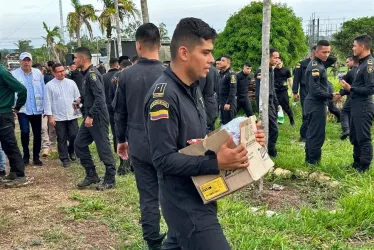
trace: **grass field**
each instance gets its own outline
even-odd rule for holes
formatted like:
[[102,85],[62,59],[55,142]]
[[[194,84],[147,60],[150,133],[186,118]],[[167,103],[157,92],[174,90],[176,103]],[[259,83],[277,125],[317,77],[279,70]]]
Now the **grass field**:
[[[291,127],[287,118],[285,123],[279,126],[278,156],[275,160],[276,166],[293,171],[290,177],[276,177],[270,173],[264,180],[264,190],[261,194],[249,187],[219,201],[219,218],[225,233],[234,250],[265,249],[374,249],[374,205],[373,170],[360,175],[350,168],[343,167],[352,163],[352,147],[348,141],[340,141],[340,125],[329,115],[326,131],[326,140],[324,145],[321,164],[315,168],[304,165],[304,146],[298,141],[301,122],[300,104],[293,106],[297,124],[295,128]],[[49,175],[43,179],[38,177],[47,174],[36,167],[28,167],[28,175],[35,176],[35,184],[16,190],[0,190],[7,197],[4,201],[12,199],[13,207],[6,202],[2,202],[0,208],[0,234],[5,235],[10,234],[14,240],[6,242],[0,239],[0,249],[119,249],[138,250],[146,248],[142,238],[139,222],[138,196],[133,174],[123,177],[117,177],[117,189],[101,192],[93,190],[76,190],[74,184],[85,175],[79,164],[73,164],[70,169],[61,169],[56,154],[48,159],[46,168]],[[320,171],[329,175],[338,185],[333,187],[310,179],[297,173],[299,169],[309,173]],[[285,186],[283,191],[268,190],[274,184]],[[99,161],[97,153],[93,153],[94,157],[101,174],[103,166]],[[33,207],[35,203],[40,203],[40,208],[35,208],[24,211],[22,205]],[[28,221],[33,221],[31,229],[22,229],[23,225],[28,225]],[[18,219],[19,214],[26,218],[23,224]],[[20,213],[11,210],[19,205]],[[276,213],[269,217],[268,210]],[[167,230],[163,221],[162,226],[163,231]],[[90,148],[95,152],[95,145]]]

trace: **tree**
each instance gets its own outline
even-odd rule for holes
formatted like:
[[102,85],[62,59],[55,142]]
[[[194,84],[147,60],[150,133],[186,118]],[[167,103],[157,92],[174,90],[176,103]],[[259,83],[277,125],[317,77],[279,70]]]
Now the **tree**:
[[33,49],[31,53],[32,53],[33,58],[33,62],[35,63],[39,63],[43,65],[45,65],[49,59],[49,50],[46,45],[41,46],[43,47]]
[[149,18],[148,9],[147,0],[140,0],[141,5],[141,9],[143,21],[143,23],[149,23]]
[[166,28],[166,26],[163,22],[161,23],[160,23],[158,28],[159,28],[160,33],[161,41],[166,42],[170,42],[170,38],[168,34],[168,32]]
[[0,49],[0,64],[3,64],[5,62],[5,58],[10,52],[6,49]]
[[121,30],[121,32],[123,36],[124,40],[132,41],[136,40],[135,39],[136,30],[142,25],[142,22],[138,20],[135,19],[134,21],[129,21],[125,27],[125,28]]
[[21,53],[24,52],[30,52],[33,48],[33,46],[31,46],[31,40],[20,40],[15,44],[17,47],[17,52]]
[[365,34],[370,35],[368,36],[374,37],[374,16],[370,17],[366,17],[354,19],[344,22],[340,31],[334,34],[332,38],[332,43],[333,47],[338,53],[341,57],[345,57],[352,54],[352,50],[354,38],[360,35]]
[[59,43],[55,45],[55,49],[56,53],[58,56],[60,62],[64,64],[66,63],[66,59],[65,59],[68,52],[68,47],[60,42]]
[[[261,41],[263,12],[263,3],[259,2],[253,2],[230,17],[223,32],[220,33],[215,43],[215,57],[225,54],[232,55],[234,68],[241,68],[245,61],[249,60],[253,63],[255,68],[259,67],[261,60]],[[280,53],[285,65],[295,65],[300,59],[304,57],[308,49],[306,45],[304,33],[302,27],[301,19],[296,17],[292,9],[283,4],[272,4],[271,19],[270,47],[276,48]]]
[[43,22],[43,27],[47,34],[44,38],[46,42],[47,46],[47,47],[50,51],[53,57],[53,61],[60,62],[60,60],[55,48],[55,38],[57,38],[61,40],[62,38],[59,27],[57,26],[55,26],[52,30],[48,27],[47,26],[45,22]]
[[85,5],[81,5],[80,1],[78,0],[71,0],[71,2],[74,8],[74,12],[72,12],[68,13],[67,20],[67,24],[69,33],[71,36],[75,35],[77,39],[78,47],[81,47],[81,28],[84,24],[87,28],[89,32],[90,37],[92,38],[93,36],[92,28],[90,22],[90,21],[93,22],[97,20],[97,16],[95,14],[95,10],[93,6],[94,5],[89,4]]
[[[113,0],[102,0],[104,4],[104,9],[99,18],[100,29],[102,33],[105,33],[108,41],[107,49],[108,53],[109,56],[110,54],[111,46],[111,41],[113,28],[113,24],[115,19],[115,5]],[[120,20],[123,22],[124,18],[134,17],[135,19],[138,15],[139,17],[139,12],[136,8],[134,3],[130,0],[118,0],[119,5],[118,7]]]

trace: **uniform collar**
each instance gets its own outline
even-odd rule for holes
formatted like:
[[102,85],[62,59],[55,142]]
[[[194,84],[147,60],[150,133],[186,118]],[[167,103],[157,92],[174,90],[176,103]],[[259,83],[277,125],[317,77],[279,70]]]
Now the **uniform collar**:
[[93,68],[93,67],[92,63],[85,71],[81,71],[83,75],[86,75],[87,74],[89,70]]
[[368,55],[367,56],[360,59],[359,60],[359,64],[360,64],[366,60],[367,58],[368,60],[368,57],[372,56],[370,54]]
[[138,61],[138,63],[143,64],[162,64],[162,62],[158,60],[145,58],[144,57],[140,57]]
[[113,69],[109,69],[108,72],[115,72],[120,70],[116,68],[111,68]]
[[177,85],[181,87],[187,91],[191,88],[197,87],[198,83],[198,81],[196,81],[189,86],[187,85],[182,81],[181,82],[180,78],[171,70],[170,65],[164,72],[170,77],[177,83]]
[[226,73],[231,71],[231,67],[229,67],[226,71],[222,72],[222,74],[226,74]]

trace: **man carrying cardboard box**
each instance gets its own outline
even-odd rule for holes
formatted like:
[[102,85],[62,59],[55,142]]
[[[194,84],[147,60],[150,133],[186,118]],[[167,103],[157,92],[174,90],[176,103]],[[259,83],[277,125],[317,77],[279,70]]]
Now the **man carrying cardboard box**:
[[[206,76],[214,60],[212,56],[213,42],[217,35],[215,30],[200,19],[192,18],[185,18],[180,21],[175,30],[171,43],[171,64],[151,88],[145,98],[145,126],[153,163],[159,173],[160,200],[163,213],[170,232],[176,233],[167,237],[175,237],[179,244],[180,248],[173,248],[188,250],[196,249],[213,250],[226,250],[231,249],[224,235],[217,218],[217,205],[215,201],[204,205],[197,190],[192,181],[191,177],[196,176],[218,174],[220,170],[234,170],[248,167],[248,153],[244,145],[240,145],[234,148],[230,148],[233,142],[232,136],[222,145],[217,154],[207,151],[205,156],[193,156],[181,154],[179,150],[187,146],[190,139],[204,138],[206,134],[206,117],[202,95],[197,84],[198,80]],[[260,130],[256,132],[256,140],[264,145],[264,134]]]

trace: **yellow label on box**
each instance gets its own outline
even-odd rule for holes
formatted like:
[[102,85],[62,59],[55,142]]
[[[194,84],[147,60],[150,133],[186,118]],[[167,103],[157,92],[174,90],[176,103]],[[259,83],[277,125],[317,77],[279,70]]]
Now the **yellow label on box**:
[[228,191],[228,189],[222,177],[220,177],[201,185],[200,188],[201,191],[203,196],[204,196],[205,200],[209,200],[214,198]]

